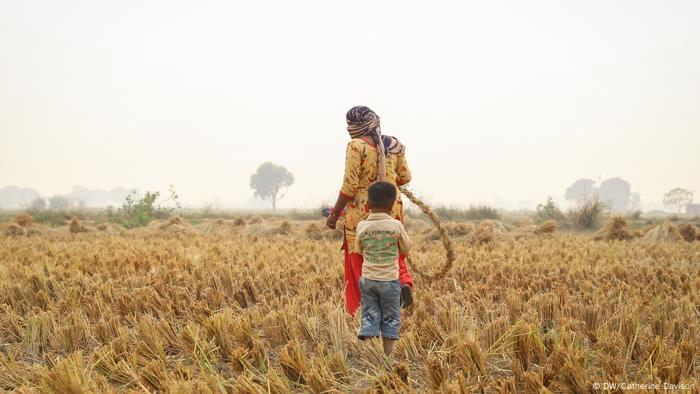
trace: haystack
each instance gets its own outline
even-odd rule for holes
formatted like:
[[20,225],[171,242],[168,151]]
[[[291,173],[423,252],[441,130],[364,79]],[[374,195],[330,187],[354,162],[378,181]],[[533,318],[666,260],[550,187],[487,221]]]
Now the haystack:
[[332,230],[319,225],[315,223],[311,223],[306,226],[305,231],[306,237],[313,240],[338,240],[342,239],[342,231],[338,230]]
[[624,217],[620,216],[615,216],[610,219],[606,226],[605,232],[604,239],[609,240],[628,240],[633,238],[633,234],[629,230],[628,225]]
[[164,222],[152,222],[152,224],[149,224],[149,227],[156,226],[161,230],[165,230],[172,226],[183,226],[184,222],[179,216],[175,216]]
[[9,236],[23,236],[27,235],[27,228],[23,227],[16,223],[11,223],[6,230],[6,235]]
[[259,216],[255,216],[250,219],[250,224],[257,224],[262,222],[263,220],[263,218]]
[[642,239],[642,240],[650,242],[670,242],[679,241],[683,239],[679,230],[676,226],[671,223],[665,223],[649,230],[646,234]]
[[82,233],[88,231],[80,222],[77,218],[73,218],[70,223],[69,230],[72,234]]
[[246,223],[244,219],[240,217],[237,217],[234,221],[234,225],[237,226],[245,226]]
[[679,231],[683,239],[688,242],[692,242],[696,240],[697,239],[699,234],[695,226],[689,223],[685,223],[679,227]]
[[289,234],[292,230],[292,226],[290,222],[286,220],[280,224],[280,225],[278,230],[280,234],[284,234],[285,235]]
[[480,245],[492,243],[500,236],[504,234],[503,228],[505,228],[502,224],[493,220],[483,220],[476,228],[472,233],[470,237],[470,242],[476,245]]
[[[464,237],[469,235],[475,230],[475,226],[470,223],[453,223],[445,225],[445,229],[450,236],[456,238]],[[426,240],[438,240],[442,237],[438,229],[434,228],[428,228],[423,232]]]
[[31,224],[32,220],[32,216],[29,213],[26,212],[18,214],[15,218],[15,223],[22,227],[26,227]]
[[557,229],[557,222],[554,220],[547,220],[534,228],[533,232],[538,235],[549,234],[554,233]]

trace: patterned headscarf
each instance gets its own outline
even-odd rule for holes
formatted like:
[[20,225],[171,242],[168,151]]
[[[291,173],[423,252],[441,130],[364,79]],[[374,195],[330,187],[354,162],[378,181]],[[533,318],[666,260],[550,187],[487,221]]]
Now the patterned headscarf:
[[376,113],[366,106],[354,106],[346,113],[347,128],[351,138],[358,138],[366,136],[370,136],[373,140],[377,148],[378,153],[377,170],[377,180],[382,181],[386,181],[386,154],[404,154],[404,146],[394,137],[385,136],[381,135],[380,118]]

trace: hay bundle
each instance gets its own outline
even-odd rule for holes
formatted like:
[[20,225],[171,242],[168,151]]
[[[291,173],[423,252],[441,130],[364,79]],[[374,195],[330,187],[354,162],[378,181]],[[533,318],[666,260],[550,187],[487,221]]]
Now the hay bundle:
[[26,212],[18,214],[15,218],[15,223],[22,227],[26,227],[31,224],[32,220],[32,216],[29,213]]
[[[457,238],[466,236],[470,234],[474,231],[474,225],[469,223],[457,223],[453,224],[449,224],[445,226],[445,229],[449,235],[449,236]],[[424,231],[426,241],[427,240],[433,241],[442,239],[442,236],[440,232],[437,228],[429,228]]]
[[633,236],[628,227],[626,220],[621,216],[612,217],[606,226],[604,239],[609,240],[630,240]]
[[314,223],[310,223],[310,224],[306,226],[305,231],[306,236],[311,239],[316,240],[323,239],[323,234],[320,227]]
[[263,220],[263,218],[259,216],[255,216],[250,219],[250,224],[257,224],[262,222]]
[[671,223],[665,223],[655,227],[648,231],[642,239],[649,242],[669,242],[680,241],[682,238],[681,234],[679,230],[676,226]]
[[696,240],[698,237],[697,231],[695,226],[689,223],[687,223],[680,226],[679,229],[680,234],[683,239],[688,242],[692,242]]
[[164,222],[152,222],[152,224],[149,224],[149,227],[154,226],[152,227],[156,227],[161,230],[166,230],[173,226],[177,226],[184,227],[184,222],[182,218],[178,216],[174,216]]
[[292,229],[291,223],[288,221],[286,220],[281,223],[279,228],[278,230],[280,234],[286,235],[290,233]]
[[449,229],[449,234],[452,236],[457,237],[464,236],[469,234],[474,230],[474,226],[472,224],[464,223],[457,223],[452,225]]
[[7,229],[6,230],[6,235],[9,236],[23,236],[27,235],[27,229],[15,223],[11,223]]
[[343,236],[343,233],[341,229],[331,230],[324,227],[326,226],[320,226],[315,223],[311,223],[306,226],[304,231],[306,236],[310,239],[315,240],[341,240]]
[[479,224],[479,225],[473,233],[470,242],[476,245],[483,245],[491,243],[495,241],[496,236],[500,233],[502,233],[493,220],[485,220]]
[[240,217],[237,217],[234,221],[234,225],[237,226],[245,226],[246,223],[244,219]]
[[74,234],[86,232],[88,231],[80,222],[77,218],[73,218],[70,223],[69,228],[70,233]]
[[216,232],[217,230],[222,228],[223,226],[219,225],[216,220],[211,220],[199,224],[194,226],[194,228],[204,233],[209,234]]
[[533,232],[538,235],[549,234],[554,233],[557,229],[557,222],[554,220],[548,220],[535,227],[534,231]]
[[104,232],[108,230],[109,228],[108,224],[106,223],[101,223],[96,226],[99,231],[103,231]]

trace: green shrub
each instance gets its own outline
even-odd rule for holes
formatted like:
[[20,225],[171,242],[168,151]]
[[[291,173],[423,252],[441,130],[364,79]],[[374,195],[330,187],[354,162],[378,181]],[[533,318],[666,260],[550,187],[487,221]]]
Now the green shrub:
[[110,221],[118,224],[127,228],[132,228],[145,226],[155,219],[163,219],[173,215],[175,210],[180,208],[178,197],[172,187],[169,190],[169,199],[165,202],[170,201],[175,203],[175,208],[171,207],[164,207],[157,203],[157,200],[160,195],[158,191],[152,192],[146,191],[143,197],[137,199],[135,191],[127,196],[123,204],[116,212],[112,208],[108,209],[108,217]]
[[553,220],[559,222],[565,219],[564,215],[554,202],[552,197],[550,195],[544,204],[539,204],[536,209],[535,217],[534,218],[536,223],[542,223],[549,220]]

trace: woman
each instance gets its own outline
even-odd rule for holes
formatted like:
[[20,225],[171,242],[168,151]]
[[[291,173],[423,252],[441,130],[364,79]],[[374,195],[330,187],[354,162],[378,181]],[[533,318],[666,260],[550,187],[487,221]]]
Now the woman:
[[[344,227],[344,238],[342,247],[345,260],[344,265],[346,288],[346,309],[352,316],[360,305],[359,280],[361,276],[363,257],[355,249],[356,225],[370,214],[367,205],[367,189],[373,181],[382,180],[392,183],[398,187],[408,183],[412,179],[404,154],[405,148],[396,138],[381,135],[379,116],[367,106],[355,106],[346,113],[347,128],[352,140],[347,144],[344,180],[336,203],[327,220],[327,227],[335,228],[339,215],[347,205],[347,210]],[[412,304],[412,294],[413,280],[407,269],[404,255],[399,256],[399,274],[403,306]],[[398,220],[403,221],[403,208],[400,191],[391,214]]]

